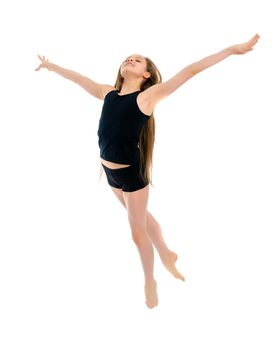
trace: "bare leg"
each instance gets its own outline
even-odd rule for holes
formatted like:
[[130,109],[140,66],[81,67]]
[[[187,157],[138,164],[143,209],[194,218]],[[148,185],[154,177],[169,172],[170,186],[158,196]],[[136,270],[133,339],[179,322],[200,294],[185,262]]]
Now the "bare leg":
[[149,186],[146,187],[137,191],[131,192],[124,192],[123,194],[125,201],[127,210],[128,218],[131,229],[133,239],[137,247],[140,256],[145,277],[145,286],[146,304],[149,308],[153,308],[158,304],[157,287],[156,282],[153,275],[154,265],[154,251],[153,247],[152,242],[147,232],[146,221],[146,211],[148,199]]
[[166,244],[163,237],[161,228],[159,224],[153,216],[148,210],[147,212],[147,232],[153,243],[158,252],[162,262],[169,272],[171,272],[175,277],[185,281],[185,279],[177,270],[175,266],[175,264],[177,260],[177,254],[169,249]]
[[[177,259],[177,254],[171,251],[167,246],[165,242],[163,237],[161,228],[159,224],[149,211],[146,210],[146,215],[145,210],[143,215],[147,218],[142,218],[142,222],[146,222],[146,227],[141,229],[145,234],[149,236],[150,240],[157,250],[162,261],[167,270],[172,273],[175,277],[180,279],[184,281],[184,277],[176,270],[175,263]],[[147,300],[146,303],[150,305],[156,305],[157,301],[156,290],[156,281],[151,277],[153,273],[149,269],[154,266],[154,253],[153,251],[147,242],[139,240],[137,245],[137,233],[135,230],[135,242],[137,246],[139,252],[142,264],[145,275],[145,291]],[[121,190],[113,187],[111,187],[112,190],[125,209],[127,209],[127,194]],[[147,206],[147,202],[144,206]],[[141,232],[139,235],[141,236]]]
[[[146,222],[147,232],[153,244],[158,252],[162,262],[169,272],[171,272],[175,277],[180,279],[184,281],[184,277],[178,272],[175,266],[177,259],[177,254],[169,249],[163,237],[161,228],[159,224],[150,212],[147,209],[146,214]],[[126,202],[124,197],[125,195],[122,190],[111,187],[112,190],[121,203],[125,208],[127,207]]]
[[154,278],[153,276],[154,262],[154,251],[152,243],[145,229],[145,227],[143,227],[143,229],[138,231],[132,230],[132,237],[140,255],[142,266],[144,271],[145,279],[145,284],[148,284],[147,285],[152,283]]
[[148,307],[152,308],[158,304],[158,300],[157,293],[156,282],[153,275],[154,267],[154,251],[152,243],[146,231],[145,227],[140,231],[132,231],[132,236],[138,250],[140,257],[144,273],[145,279],[145,285],[146,303]]

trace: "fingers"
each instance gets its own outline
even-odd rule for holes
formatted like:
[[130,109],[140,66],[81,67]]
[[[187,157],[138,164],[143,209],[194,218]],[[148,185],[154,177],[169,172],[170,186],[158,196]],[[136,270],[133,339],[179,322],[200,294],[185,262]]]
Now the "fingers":
[[[40,70],[41,66],[40,64],[35,70],[36,71]],[[42,59],[38,53],[37,56],[42,62]]]
[[255,34],[252,38],[253,39],[258,39],[260,37],[259,34]]
[[44,57],[46,56],[40,56],[38,53],[37,56],[41,61],[42,63],[34,70],[36,71],[41,70],[39,69],[46,66],[47,65],[43,65],[47,62],[49,63],[49,60]]
[[39,71],[42,66],[41,63],[35,70],[35,71]]
[[249,51],[253,50],[253,47],[257,42],[260,36],[258,34],[254,35],[244,46],[245,50],[244,54],[245,53]]
[[258,40],[260,37],[257,33],[256,35],[252,37],[249,41],[250,43],[255,44]]
[[43,61],[47,61],[49,60],[44,57],[46,56],[43,56],[41,57],[38,53],[37,55],[38,57],[43,63]]

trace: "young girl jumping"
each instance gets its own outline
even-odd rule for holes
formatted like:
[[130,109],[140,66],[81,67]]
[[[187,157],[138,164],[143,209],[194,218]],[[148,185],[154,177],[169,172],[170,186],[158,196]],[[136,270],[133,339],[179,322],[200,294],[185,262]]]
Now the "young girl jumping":
[[148,58],[138,54],[134,54],[126,58],[122,63],[119,69],[115,85],[100,84],[74,71],[63,68],[38,55],[41,62],[35,71],[46,68],[78,84],[94,97],[104,101],[98,128],[101,167],[105,170],[108,183],[114,193],[122,204],[126,208],[133,239],[139,252],[145,277],[145,289],[146,304],[150,309],[158,305],[157,284],[154,278],[154,247],[156,248],[163,264],[170,273],[175,277],[184,281],[184,277],[176,269],[177,254],[169,249],[163,237],[160,225],[147,208],[149,192],[149,184],[152,184],[152,161],[155,131],[154,110],[157,103],[168,96],[188,80],[198,73],[232,55],[237,54],[244,54],[252,50],[260,37],[257,33],[247,42],[230,46],[219,52],[206,57],[185,67],[170,79],[162,83],[161,75],[154,63]]

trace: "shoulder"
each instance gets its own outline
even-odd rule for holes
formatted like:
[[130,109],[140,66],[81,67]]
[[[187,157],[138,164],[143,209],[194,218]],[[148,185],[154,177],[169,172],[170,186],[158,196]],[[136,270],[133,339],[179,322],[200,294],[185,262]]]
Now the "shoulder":
[[137,98],[137,102],[140,109],[144,114],[151,115],[153,112],[156,105],[159,101],[157,97],[157,92],[158,86],[161,84],[155,84],[143,91],[138,94]]
[[164,83],[159,83],[151,86],[145,90],[140,93],[139,99],[150,103],[154,105],[155,106],[161,99],[165,97],[162,93],[161,93],[164,88]]
[[101,92],[102,100],[104,100],[107,94],[112,91],[117,91],[115,87],[110,85],[104,84],[102,85],[101,86]]

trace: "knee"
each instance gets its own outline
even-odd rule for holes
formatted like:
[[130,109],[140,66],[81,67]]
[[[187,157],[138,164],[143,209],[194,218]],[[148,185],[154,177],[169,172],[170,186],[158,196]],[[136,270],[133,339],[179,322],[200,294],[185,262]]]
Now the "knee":
[[146,238],[146,233],[144,229],[133,229],[132,232],[132,238],[134,242],[137,246],[141,245]]

